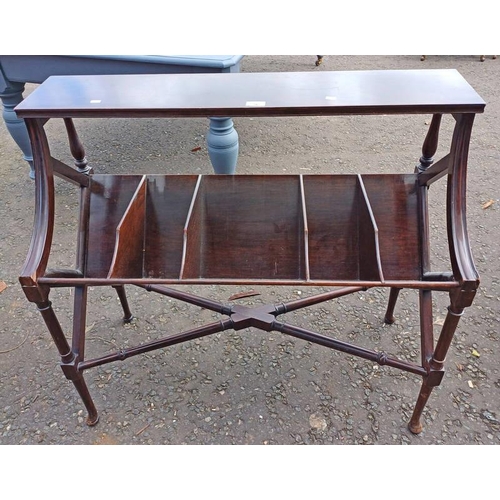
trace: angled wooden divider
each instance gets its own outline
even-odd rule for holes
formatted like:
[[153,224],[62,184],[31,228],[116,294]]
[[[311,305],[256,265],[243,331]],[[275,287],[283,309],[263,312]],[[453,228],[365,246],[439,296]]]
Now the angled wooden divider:
[[423,280],[422,262],[421,235],[425,222],[421,220],[419,209],[419,191],[417,187],[417,174],[388,174],[384,175],[370,174],[362,174],[362,180],[378,230],[378,237],[380,257],[380,263],[385,281],[398,280]]
[[146,191],[147,189],[146,176],[143,176],[128,206],[126,211],[116,229],[116,239],[113,257],[107,278],[117,278],[125,276],[129,277],[140,278],[143,276],[144,243],[146,204]]
[[182,258],[179,273],[179,279],[182,280],[185,275],[198,278],[201,273],[200,268],[201,263],[202,241],[202,226],[203,222],[202,217],[203,203],[199,196],[200,185],[203,177],[200,175],[195,186],[183,230],[183,237]]
[[357,205],[359,210],[358,219],[358,230],[359,234],[358,238],[359,244],[359,279],[363,280],[384,282],[384,278],[382,270],[380,253],[379,234],[378,227],[373,212],[363,181],[362,176],[358,174],[357,179],[358,183],[357,185],[360,192],[358,196],[359,201]]
[[84,273],[86,278],[106,278],[109,273],[116,245],[116,229],[125,213],[136,190],[143,177],[142,175],[116,175],[94,174],[91,179],[89,210],[90,214],[85,228],[87,233],[85,248],[85,253],[81,258],[85,262]]
[[309,250],[309,231],[308,224],[307,209],[305,195],[304,180],[304,176],[300,174],[300,202],[302,210],[303,230],[304,259],[305,265],[305,277],[306,281],[310,281],[310,273]]
[[144,271],[144,277],[156,279],[178,279],[182,267],[185,244],[184,230],[189,212],[200,176],[194,175],[184,175],[180,176],[168,175],[149,175],[148,180],[148,188],[146,206],[146,221]]

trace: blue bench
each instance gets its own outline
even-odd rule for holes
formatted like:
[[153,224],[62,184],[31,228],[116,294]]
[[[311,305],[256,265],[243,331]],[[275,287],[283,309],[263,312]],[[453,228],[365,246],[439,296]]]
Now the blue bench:
[[[27,131],[23,120],[17,117],[14,108],[22,101],[26,83],[41,83],[53,75],[139,74],[192,73],[226,73],[239,72],[242,55],[230,55],[210,56],[204,55],[182,56],[137,56],[122,55],[118,56],[106,55],[101,56],[85,55],[78,56],[26,55],[0,55],[0,96],[3,106],[3,117],[8,131],[22,151],[24,159],[30,164],[30,177],[34,177],[32,153]],[[235,172],[239,147],[238,136],[230,117],[211,117],[207,137],[207,146],[209,157],[215,172],[221,174],[231,174]]]

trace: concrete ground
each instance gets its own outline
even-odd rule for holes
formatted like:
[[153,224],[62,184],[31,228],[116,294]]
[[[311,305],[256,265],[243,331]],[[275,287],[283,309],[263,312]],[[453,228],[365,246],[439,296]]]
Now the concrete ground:
[[[498,357],[500,338],[500,254],[499,250],[500,136],[500,61],[488,58],[481,63],[478,56],[430,56],[422,63],[419,56],[326,56],[322,65],[315,67],[315,56],[246,56],[241,64],[244,72],[443,68],[457,68],[487,103],[485,114],[477,116],[471,144],[468,183],[468,217],[471,246],[482,281],[475,302],[462,319],[447,360],[447,369],[442,385],[435,390],[424,413],[424,431],[416,437],[406,427],[421,384],[418,377],[285,336],[251,329],[223,333],[87,371],[86,377],[100,415],[100,423],[91,429],[85,425],[83,404],[59,368],[57,352],[35,306],[27,302],[17,280],[29,244],[33,220],[34,184],[28,177],[28,167],[1,121],[0,135],[0,444],[267,444],[494,445],[500,443],[500,375]],[[415,115],[398,117],[238,118],[234,120],[240,139],[239,173],[411,172],[419,159],[430,116]],[[75,122],[95,172],[212,173],[205,143],[207,120],[79,120]],[[413,291],[402,292],[393,326],[382,323],[388,292],[380,288],[326,303],[288,315],[288,321],[334,337],[412,360],[419,360],[417,293]],[[129,297],[135,321],[124,326],[114,290],[96,287],[89,290],[88,355],[107,352],[214,321],[214,313],[129,287]],[[300,288],[206,286],[187,289],[223,302],[250,305],[288,301],[321,290]],[[77,197],[75,189],[58,181],[56,232],[51,265],[73,265]],[[447,270],[443,209],[444,180],[431,188],[431,231],[436,269]],[[64,329],[71,332],[72,291],[64,289],[52,291],[52,301]],[[70,163],[60,122],[48,125],[54,156]],[[447,295],[435,293],[434,325],[438,330],[446,313]],[[449,145],[453,121],[448,116],[443,124],[438,155]],[[258,295],[230,300],[235,293],[252,291]]]

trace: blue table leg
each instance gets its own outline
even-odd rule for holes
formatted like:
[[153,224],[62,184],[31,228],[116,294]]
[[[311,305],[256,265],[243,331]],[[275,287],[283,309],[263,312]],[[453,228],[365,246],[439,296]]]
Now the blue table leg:
[[209,156],[214,170],[216,174],[235,174],[239,148],[238,134],[234,128],[232,119],[225,117],[211,117],[209,130],[207,136],[207,147]]
[[3,105],[3,118],[10,134],[23,153],[23,158],[27,161],[30,166],[30,177],[34,180],[34,172],[32,151],[28,133],[24,121],[16,116],[14,109],[23,99],[23,92],[26,86],[22,83],[9,82],[9,84],[0,94],[0,98]]

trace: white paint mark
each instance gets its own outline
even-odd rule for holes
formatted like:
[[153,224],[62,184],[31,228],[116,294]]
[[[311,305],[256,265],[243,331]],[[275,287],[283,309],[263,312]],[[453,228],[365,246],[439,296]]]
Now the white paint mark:
[[247,107],[264,107],[266,106],[266,102],[264,101],[247,101],[246,104]]

